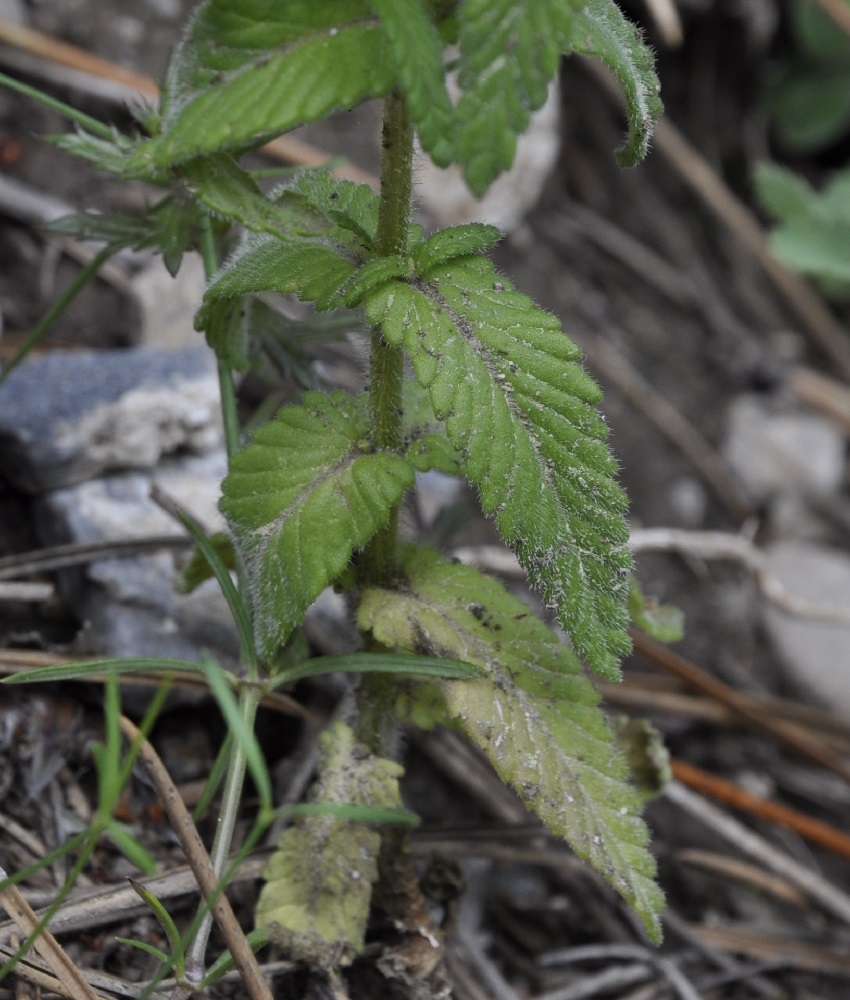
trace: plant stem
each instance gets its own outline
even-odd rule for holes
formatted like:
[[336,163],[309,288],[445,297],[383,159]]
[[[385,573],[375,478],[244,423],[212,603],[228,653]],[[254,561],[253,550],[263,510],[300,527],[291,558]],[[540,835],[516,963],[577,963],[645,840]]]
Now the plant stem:
[[[398,91],[393,91],[385,99],[382,142],[381,197],[377,237],[377,252],[382,255],[403,254],[406,250],[412,190],[413,129],[405,99]],[[402,405],[403,355],[401,350],[388,344],[377,327],[371,334],[370,377],[369,388],[372,444],[377,449],[397,450],[402,443]],[[393,757],[396,727],[391,722],[395,683],[392,677],[365,674],[361,680],[358,699],[358,735],[376,754]],[[361,583],[382,586],[391,584],[396,568],[396,550],[398,530],[398,510],[394,509],[387,524],[373,539],[364,551],[360,563]]]
[[[406,249],[412,189],[413,129],[405,99],[398,91],[392,91],[385,100],[382,145],[381,196],[377,237],[377,252],[383,256],[404,253]],[[369,385],[372,445],[377,449],[395,450],[400,446],[402,438],[402,401],[403,357],[401,349],[388,345],[379,329],[374,329],[371,336],[370,381]],[[394,510],[387,525],[378,533],[364,552],[361,562],[361,577],[372,584],[387,584],[394,574],[398,519],[398,512]]]

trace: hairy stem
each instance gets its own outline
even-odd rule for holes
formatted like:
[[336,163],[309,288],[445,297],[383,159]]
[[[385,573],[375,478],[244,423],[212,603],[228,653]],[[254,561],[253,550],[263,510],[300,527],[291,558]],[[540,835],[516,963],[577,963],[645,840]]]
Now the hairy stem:
[[[382,147],[381,194],[376,250],[383,256],[404,253],[406,247],[412,188],[413,131],[405,98],[395,90],[385,100]],[[371,442],[378,449],[397,449],[401,443],[403,356],[401,350],[386,343],[379,329],[374,329],[371,336],[370,379]],[[361,564],[361,577],[372,584],[389,583],[394,571],[398,522],[395,510],[388,525],[378,533],[364,552]]]
[[[382,144],[381,199],[376,247],[381,255],[401,254],[406,249],[412,190],[413,129],[405,99],[399,92],[394,91],[385,98]],[[398,449],[402,439],[402,402],[403,356],[401,350],[386,343],[380,330],[372,330],[369,383],[372,445],[381,449]],[[395,687],[393,678],[367,674],[362,677],[358,700],[358,735],[376,754],[393,757],[396,727],[391,723],[392,703]],[[364,551],[360,563],[361,584],[390,585],[395,572],[398,525],[398,512],[394,509],[387,525],[379,532]]]

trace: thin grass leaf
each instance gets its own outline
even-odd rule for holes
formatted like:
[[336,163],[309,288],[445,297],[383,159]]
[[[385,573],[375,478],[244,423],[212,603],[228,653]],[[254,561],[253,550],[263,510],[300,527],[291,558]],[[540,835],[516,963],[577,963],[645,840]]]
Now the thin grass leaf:
[[[204,990],[235,968],[235,962],[229,949],[227,949],[208,968],[205,976],[197,986],[198,991]],[[266,928],[256,928],[246,935],[246,940],[255,954],[269,942],[270,936]]]
[[137,673],[162,673],[166,675],[185,673],[201,673],[202,669],[199,663],[186,660],[150,657],[102,659],[66,664],[59,664],[35,668],[3,678],[0,683],[13,685],[18,684],[76,680],[88,680],[108,674],[112,672],[119,676]]
[[112,818],[106,825],[104,833],[113,843],[125,858],[146,876],[153,876],[159,873],[159,866],[155,858],[125,826]]
[[249,770],[255,783],[262,807],[266,809],[272,809],[272,784],[262,751],[253,729],[246,724],[240,705],[233,693],[227,674],[208,653],[203,655],[203,671],[235,742],[242,750]]
[[137,949],[146,953],[156,958],[160,962],[170,967],[174,964],[173,959],[162,951],[147,942],[136,939],[128,938],[116,935],[115,941]]
[[155,894],[133,878],[128,878],[128,882],[137,894],[149,908],[156,918],[165,933],[172,951],[172,959],[164,956],[162,960],[175,962],[178,977],[182,977],[184,973],[183,962],[183,953],[180,933],[173,919],[165,907]]
[[43,92],[5,74],[0,73],[0,86],[4,86],[36,101],[107,140],[113,140],[113,130],[108,126],[73,107]]
[[456,660],[399,653],[383,653],[366,652],[316,657],[306,660],[276,677],[273,683],[274,688],[288,684],[305,677],[340,672],[363,673],[386,673],[400,676],[462,680],[479,676],[483,673],[482,667]]
[[250,613],[232,578],[229,570],[219,551],[193,519],[183,512],[179,512],[180,518],[212,570],[228,605],[240,635],[242,654],[248,658],[251,666],[256,670],[258,665]]
[[47,334],[53,325],[113,254],[113,250],[108,247],[99,252],[82,270],[54,303],[32,331],[27,335],[19,348],[0,370],[0,386],[12,372],[41,341]]

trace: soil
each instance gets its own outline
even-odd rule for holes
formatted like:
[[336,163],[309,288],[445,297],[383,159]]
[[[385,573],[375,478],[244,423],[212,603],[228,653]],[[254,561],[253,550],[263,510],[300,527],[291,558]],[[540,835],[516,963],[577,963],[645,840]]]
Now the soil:
[[[760,264],[714,209],[695,196],[692,181],[659,144],[639,168],[621,172],[613,158],[623,127],[620,112],[588,63],[572,59],[562,69],[564,150],[534,212],[496,251],[497,263],[519,287],[561,318],[606,392],[604,406],[635,526],[750,532],[760,543],[778,532],[768,512],[710,479],[653,412],[658,396],[718,454],[731,401],[742,392],[775,393],[796,363],[841,376]],[[719,835],[709,822],[662,795],[647,812],[668,904],[666,944],[657,953],[607,887],[534,822],[473,754],[448,733],[411,738],[406,754],[408,804],[423,817],[412,846],[437,916],[447,924],[446,980],[385,975],[357,966],[348,983],[353,996],[435,996],[447,981],[458,998],[741,998],[768,996],[819,1000],[845,995],[850,974],[850,927],[790,879]],[[682,5],[684,45],[670,48],[642,4],[629,10],[656,46],[668,116],[734,194],[752,208],[749,178],[756,161],[790,158],[776,145],[758,93],[787,39],[786,10],[767,0],[763,22],[734,0]],[[75,832],[97,802],[90,743],[101,736],[97,691],[71,686],[0,693],[0,862],[11,874]],[[777,800],[842,831],[850,821],[847,779],[801,757],[771,734],[663,672],[650,654],[630,658],[624,670],[636,708],[606,690],[613,710],[652,716],[673,756]],[[798,697],[784,681],[761,627],[757,584],[744,568],[729,563],[646,553],[638,562],[644,591],[685,611],[686,633],[674,649],[713,677],[757,699]],[[33,0],[24,7],[30,26],[158,79],[191,4],[179,0]],[[120,188],[42,140],[65,126],[57,114],[0,90],[0,161],[4,175],[79,208],[139,206],[143,191]],[[156,962],[118,939],[132,936],[165,948],[155,920],[113,894],[130,868],[105,839],[82,879],[107,918],[82,920],[58,936],[76,963],[119,978],[96,987],[103,996],[135,996]],[[5,325],[3,357],[8,358],[81,266],[38,229],[10,213],[0,219],[0,299]],[[118,283],[98,280],[73,305],[40,347],[124,347],[138,338],[138,317]],[[211,767],[223,727],[210,705],[167,712],[153,737],[175,780],[187,792]],[[284,803],[299,800],[309,780],[317,733],[291,717],[264,710],[257,728]],[[59,650],[80,628],[60,605],[0,607],[0,634],[8,648]],[[721,807],[773,847],[850,893],[849,861],[769,820]],[[121,808],[164,872],[175,872],[184,861],[150,789],[137,777]],[[349,116],[326,131],[311,129],[304,138],[373,170],[372,128]],[[35,548],[27,498],[15,494],[0,474],[0,556]],[[343,989],[277,952],[262,959],[274,964],[276,997],[330,996]],[[127,111],[65,83],[44,81],[34,60],[16,73],[96,117],[129,127]],[[34,907],[47,902],[68,876],[62,860],[21,883]],[[303,684],[293,695],[318,716],[332,716],[341,692],[329,686]],[[812,705],[808,733],[835,733],[833,745],[846,754],[850,728]],[[847,482],[824,529],[833,545],[848,548]],[[462,525],[442,532],[447,545],[491,538],[465,506]],[[250,925],[257,875],[237,882],[230,895],[238,914]],[[796,158],[793,165],[815,179],[847,152],[838,144],[817,158]],[[195,902],[186,886],[168,898],[171,911],[188,922]],[[376,920],[370,949],[409,946]],[[237,980],[211,989],[210,996],[245,995]],[[0,1000],[17,989],[14,975],[0,983]],[[444,885],[466,882],[460,905]],[[628,391],[638,378],[655,392]],[[339,146],[354,130],[357,146]]]

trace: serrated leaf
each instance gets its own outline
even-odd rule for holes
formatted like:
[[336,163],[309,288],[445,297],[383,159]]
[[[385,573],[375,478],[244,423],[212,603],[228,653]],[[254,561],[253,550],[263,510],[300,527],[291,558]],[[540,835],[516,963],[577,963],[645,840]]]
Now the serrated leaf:
[[160,133],[130,154],[128,168],[134,172],[162,169],[206,153],[222,150],[237,151],[258,145],[297,126],[355,106],[366,99],[383,95],[395,83],[395,73],[387,52],[386,38],[365,0],[290,0],[285,4],[259,0],[241,0],[237,8],[231,0],[209,0],[200,7],[168,70]]
[[448,563],[432,550],[410,549],[404,562],[404,587],[394,591],[366,589],[358,613],[358,625],[386,647],[454,657],[488,668],[487,679],[442,683],[446,712],[488,756],[498,772],[553,831],[564,837],[580,857],[589,861],[636,910],[654,941],[660,938],[659,914],[664,900],[654,881],[655,863],[646,848],[648,833],[640,817],[642,801],[628,782],[628,769],[600,709],[596,690],[582,674],[579,659],[521,602],[507,593],[500,583],[467,566]]
[[[243,368],[248,357],[247,329],[239,300],[252,293],[267,291],[298,295],[302,300],[315,303],[317,310],[327,310],[339,304],[341,291],[370,253],[377,225],[378,200],[368,186],[336,181],[324,172],[310,172],[300,176],[293,185],[282,188],[273,194],[272,201],[307,218],[321,218],[327,221],[326,231],[314,236],[292,232],[275,237],[267,233],[248,234],[208,286],[203,305],[196,317],[196,328],[205,330],[212,345]],[[391,265],[387,273],[398,273]]]
[[[380,833],[365,825],[341,819],[331,813],[296,818],[294,825],[282,835],[264,873],[266,883],[261,892],[256,913],[256,923],[269,929],[271,938],[283,944],[295,960],[311,960],[327,970],[349,963],[363,948],[372,887],[378,876],[377,858],[380,847]],[[320,780],[312,798],[319,804],[342,804],[401,809],[398,781],[403,769],[395,762],[375,757],[355,741],[352,731],[339,721],[321,739]]]
[[322,213],[308,205],[292,200],[277,199],[265,196],[254,179],[227,154],[220,153],[192,160],[181,167],[180,174],[188,183],[192,192],[209,210],[230,223],[238,224],[254,232],[268,233],[282,237],[323,234],[331,228],[331,221]]
[[618,676],[618,659],[628,651],[626,600],[631,559],[627,549],[628,531],[623,516],[626,500],[613,478],[617,467],[605,444],[608,430],[595,408],[600,391],[580,366],[580,349],[562,332],[557,318],[540,310],[496,273],[490,260],[469,256],[434,269],[423,279],[391,282],[365,299],[367,320],[381,327],[387,342],[407,348],[418,382],[428,389],[436,417],[445,420],[448,439],[461,456],[461,472],[478,487],[484,512],[494,516],[500,532],[526,569],[532,586],[541,591],[580,653],[596,671],[610,679]]
[[81,128],[77,128],[74,132],[49,137],[52,143],[72,155],[88,160],[99,170],[119,174],[125,171],[128,156],[135,143],[114,129],[110,130],[111,134],[109,138],[104,135],[95,135]]
[[436,162],[446,162],[449,155],[453,110],[445,82],[443,60],[443,43],[421,0],[370,0],[370,4],[379,16],[390,47],[396,74],[405,96],[422,145],[429,151]]
[[659,96],[659,81],[654,69],[652,52],[643,41],[639,28],[626,19],[613,0],[586,0],[576,17],[573,29],[573,50],[580,53],[597,56],[615,73],[624,92],[628,119],[628,131],[624,145],[616,154],[621,166],[632,166],[646,155],[652,130],[663,110]]
[[417,272],[423,274],[435,266],[466,255],[491,249],[501,238],[501,232],[494,226],[481,223],[473,223],[447,228],[437,231],[417,246],[413,251],[412,256]]
[[389,255],[371,260],[357,270],[339,292],[339,296],[345,306],[350,309],[356,308],[368,294],[394,278],[412,276],[413,268],[410,259],[400,255]]
[[556,76],[561,51],[568,51],[572,20],[582,0],[466,0],[458,8],[460,58],[458,65],[458,82],[461,92],[455,111],[453,159],[463,165],[466,182],[479,198],[500,172],[509,168],[513,162],[517,136],[527,129],[531,112],[545,104],[549,82]]
[[373,451],[368,443],[369,419],[366,400],[339,392],[326,396],[309,392],[302,405],[284,408],[273,421],[258,430],[251,444],[232,459],[230,473],[223,482],[221,508],[231,527],[246,572],[253,601],[258,646],[268,659],[302,620],[308,607],[343,571],[355,549],[362,548],[389,519],[390,513],[414,479],[413,467],[401,456]]
[[236,299],[261,291],[274,291],[284,294],[295,294],[304,301],[313,302],[319,310],[332,308],[337,302],[337,292],[358,268],[356,262],[347,256],[344,248],[322,239],[307,238],[283,240],[267,235],[249,234],[242,241],[239,247],[209,284],[195,322],[198,329],[206,329],[221,301]]

